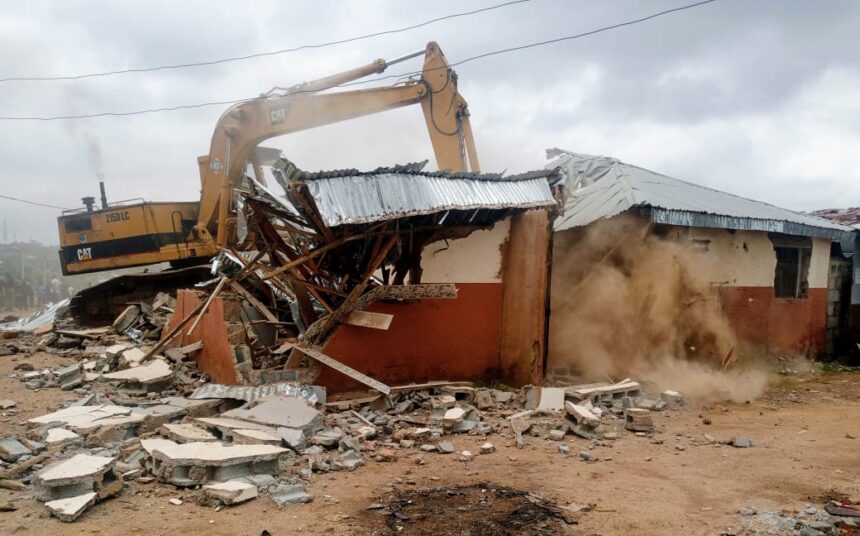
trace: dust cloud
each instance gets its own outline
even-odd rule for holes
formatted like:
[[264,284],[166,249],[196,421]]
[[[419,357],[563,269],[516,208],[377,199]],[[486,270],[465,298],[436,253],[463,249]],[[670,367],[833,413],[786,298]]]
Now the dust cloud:
[[[660,390],[672,389],[701,404],[723,400],[746,401],[761,395],[767,383],[767,372],[744,354],[714,291],[706,281],[708,255],[694,251],[691,242],[656,236],[647,221],[627,215],[592,224],[586,231],[557,233],[554,238],[549,356],[549,367],[567,366],[585,381],[615,381],[628,376]],[[724,372],[722,364],[731,363]]]

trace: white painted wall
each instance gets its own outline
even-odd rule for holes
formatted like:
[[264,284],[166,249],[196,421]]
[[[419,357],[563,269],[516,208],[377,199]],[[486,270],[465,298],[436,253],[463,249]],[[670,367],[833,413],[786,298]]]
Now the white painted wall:
[[510,217],[496,223],[492,229],[476,231],[464,238],[452,240],[435,242],[427,245],[422,252],[421,266],[423,270],[421,281],[427,283],[458,282],[463,283],[501,283],[501,266],[502,260],[501,247],[508,238],[510,230]]
[[[749,231],[737,231],[733,233],[723,229],[697,228],[677,228],[672,234],[681,238],[685,237],[692,240],[709,240],[708,249],[694,256],[700,260],[699,268],[708,281],[716,285],[766,287],[773,286],[776,258],[772,243],[765,232]],[[812,253],[808,280],[810,288],[826,288],[828,279],[830,244],[829,238],[812,238]]]

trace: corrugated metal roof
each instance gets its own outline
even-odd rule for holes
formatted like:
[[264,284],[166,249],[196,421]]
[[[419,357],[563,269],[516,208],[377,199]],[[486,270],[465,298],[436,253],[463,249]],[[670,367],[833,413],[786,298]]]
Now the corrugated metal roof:
[[562,167],[567,173],[570,192],[565,203],[564,214],[553,223],[556,231],[585,225],[620,214],[636,207],[650,207],[650,219],[656,223],[688,226],[765,231],[807,236],[820,236],[838,240],[852,228],[824,219],[792,211],[670,177],[608,157],[587,155],[551,149],[547,155],[558,156],[547,168]]
[[422,171],[425,162],[375,170],[371,172],[360,172],[356,170],[342,170],[314,173],[302,172],[285,159],[278,166],[289,180],[303,180],[326,226],[366,223],[454,210],[552,207],[556,202],[549,185],[562,174],[559,169],[544,169],[516,175],[433,172]]
[[851,208],[837,209],[822,209],[811,212],[813,215],[833,221],[859,229],[860,229],[860,207],[849,207]]

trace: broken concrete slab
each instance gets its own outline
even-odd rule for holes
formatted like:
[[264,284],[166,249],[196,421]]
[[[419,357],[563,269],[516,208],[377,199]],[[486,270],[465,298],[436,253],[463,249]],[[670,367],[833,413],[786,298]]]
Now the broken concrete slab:
[[322,428],[322,414],[312,407],[303,399],[295,397],[276,396],[251,402],[247,406],[228,411],[222,414],[225,417],[245,420],[251,422],[276,428],[281,427],[299,429],[309,432],[313,432]]
[[121,383],[120,388],[129,394],[143,394],[160,391],[167,387],[173,372],[171,367],[164,359],[153,359],[147,363],[139,366],[102,375],[103,380]]
[[55,427],[47,430],[44,435],[44,441],[48,447],[59,447],[74,444],[82,444],[83,438],[78,434],[65,428]]
[[140,366],[147,352],[137,347],[133,347],[122,350],[118,357],[118,365],[122,368],[134,368]]
[[194,399],[176,396],[161,398],[160,403],[166,405],[172,406],[184,409],[189,417],[205,417],[216,414],[218,406],[222,403],[222,400],[213,398],[205,399]]
[[453,407],[446,410],[442,418],[443,425],[447,427],[451,427],[462,422],[465,414],[466,414],[466,410],[461,407]]
[[206,485],[202,488],[206,496],[219,501],[228,506],[242,503],[255,498],[258,496],[258,491],[256,486],[248,483],[233,480],[221,483]]
[[235,444],[253,444],[274,445],[278,446],[282,444],[282,437],[275,432],[274,433],[261,430],[247,429],[238,429],[233,430],[232,441]]
[[127,407],[115,405],[96,405],[94,406],[72,406],[28,420],[28,423],[42,425],[58,422],[72,427],[80,425],[84,425],[100,419],[122,415],[130,415],[131,409]]
[[95,456],[87,454],[78,454],[67,459],[56,462],[44,468],[33,477],[34,495],[38,500],[49,501],[77,496],[91,492],[97,493],[99,500],[115,495],[122,490],[122,477],[113,471],[115,457]]
[[178,443],[218,441],[217,437],[204,429],[189,423],[174,424],[172,423],[167,423],[160,426],[159,433],[169,439]]
[[81,495],[49,501],[45,503],[50,513],[64,522],[72,522],[82,515],[84,511],[96,502],[98,493],[90,492]]
[[191,486],[232,479],[254,474],[271,474],[278,472],[278,458],[288,451],[281,447],[269,445],[227,445],[215,442],[193,442],[180,444],[164,439],[142,439],[141,446],[152,457],[148,462],[150,471],[159,481],[171,483],[178,486]]
[[225,441],[232,441],[234,431],[243,429],[248,430],[259,430],[271,433],[276,433],[276,429],[271,427],[237,419],[218,417],[201,417],[193,421],[206,429],[214,432],[216,436]]
[[285,444],[297,452],[303,450],[307,445],[307,437],[302,430],[281,427],[277,429],[277,433],[282,439]]
[[31,449],[26,446],[16,438],[12,437],[0,439],[0,459],[7,462],[14,462],[23,456],[27,456],[32,454]]

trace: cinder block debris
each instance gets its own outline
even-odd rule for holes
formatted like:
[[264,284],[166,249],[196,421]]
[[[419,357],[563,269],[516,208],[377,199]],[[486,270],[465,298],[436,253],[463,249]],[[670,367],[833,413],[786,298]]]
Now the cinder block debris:
[[226,505],[233,505],[242,503],[255,498],[258,496],[258,491],[256,486],[248,483],[233,480],[221,483],[207,485],[203,486],[204,495],[217,500]]
[[87,509],[97,501],[97,493],[93,492],[89,492],[81,495],[49,501],[45,503],[50,513],[64,522],[74,522]]
[[615,400],[619,401],[625,397],[629,397],[635,399],[641,395],[641,388],[639,383],[628,379],[626,379],[614,384],[598,384],[590,386],[578,386],[567,388],[565,391],[567,396],[581,402],[589,400],[595,405],[604,405],[611,406]]
[[625,411],[625,429],[636,432],[651,432],[655,428],[649,411],[644,409],[636,408],[631,408],[626,410]]
[[596,436],[596,430],[600,422],[599,417],[590,409],[586,405],[575,404],[569,401],[565,401],[566,418],[566,422],[570,431],[578,436],[590,439]]
[[215,442],[193,442],[180,444],[164,439],[142,439],[141,446],[152,457],[147,462],[149,470],[159,481],[171,483],[178,486],[191,486],[232,479],[254,474],[272,474],[278,471],[278,457],[288,451],[284,448],[270,445],[226,445]]
[[121,492],[122,487],[122,477],[113,470],[115,459],[111,457],[82,454],[78,454],[70,458],[51,464],[40,471],[33,477],[34,495],[40,501],[50,501],[78,496],[95,491],[100,501]]

